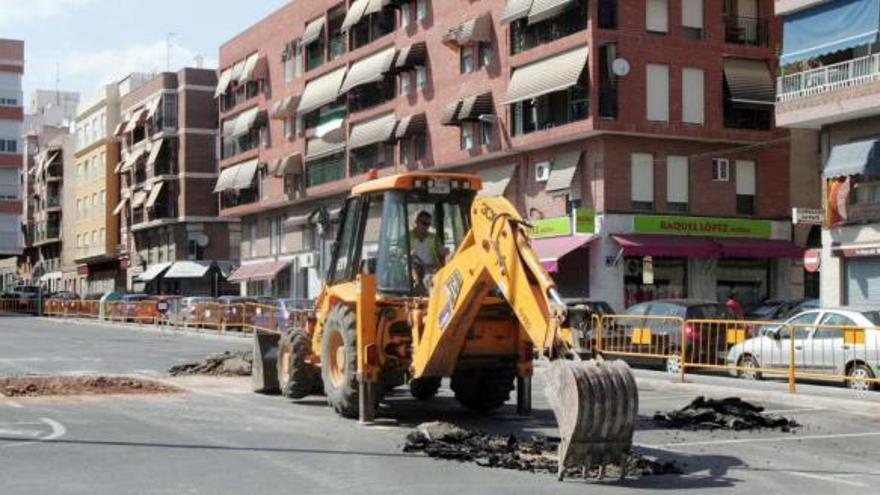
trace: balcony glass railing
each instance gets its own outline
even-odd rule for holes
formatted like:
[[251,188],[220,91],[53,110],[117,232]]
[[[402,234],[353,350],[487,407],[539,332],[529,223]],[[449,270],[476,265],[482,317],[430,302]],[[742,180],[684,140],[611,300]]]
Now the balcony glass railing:
[[880,54],[872,55],[782,76],[777,79],[777,100],[781,102],[833,91],[844,88],[866,84],[880,80]]

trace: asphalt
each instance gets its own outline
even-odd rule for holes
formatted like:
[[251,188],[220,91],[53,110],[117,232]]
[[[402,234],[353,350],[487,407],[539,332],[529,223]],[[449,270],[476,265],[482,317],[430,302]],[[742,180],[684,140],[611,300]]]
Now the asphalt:
[[[880,471],[874,460],[880,452],[880,421],[874,396],[856,396],[839,387],[811,386],[792,397],[784,383],[752,383],[717,377],[692,377],[683,385],[658,372],[639,370],[640,418],[635,441],[640,452],[678,463],[686,473],[616,482],[555,481],[553,476],[490,469],[401,452],[405,434],[417,423],[440,419],[495,433],[555,434],[554,421],[541,391],[542,367],[536,374],[534,414],[526,419],[517,416],[512,402],[490,416],[476,416],[459,408],[446,387],[434,401],[422,403],[411,400],[403,387],[380,407],[381,424],[369,427],[337,417],[319,396],[295,403],[279,397],[251,394],[247,378],[167,377],[166,368],[216,351],[249,348],[247,338],[181,335],[153,330],[12,317],[0,319],[0,375],[35,373],[110,373],[155,376],[188,389],[187,393],[161,396],[0,399],[0,494],[89,494],[146,493],[150,494],[367,493],[619,493],[682,490],[692,493],[870,493],[880,480]],[[792,417],[805,425],[797,433],[759,432],[684,432],[661,429],[650,420],[654,412],[680,407],[704,392],[713,396],[740,395]]]

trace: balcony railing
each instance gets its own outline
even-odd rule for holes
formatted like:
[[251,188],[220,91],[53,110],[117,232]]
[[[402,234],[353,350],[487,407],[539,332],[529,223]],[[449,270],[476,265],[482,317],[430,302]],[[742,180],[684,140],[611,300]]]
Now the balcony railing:
[[735,16],[725,16],[725,39],[727,43],[764,47],[769,46],[768,21],[765,19]]
[[880,53],[868,56],[854,59],[793,74],[785,75],[778,78],[777,86],[777,100],[781,102],[833,91],[844,88],[866,84],[880,80]]

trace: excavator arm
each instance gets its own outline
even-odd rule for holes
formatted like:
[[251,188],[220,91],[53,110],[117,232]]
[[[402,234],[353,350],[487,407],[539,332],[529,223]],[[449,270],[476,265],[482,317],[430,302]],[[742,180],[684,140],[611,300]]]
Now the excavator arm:
[[631,372],[624,362],[579,361],[566,336],[571,334],[561,327],[565,319],[565,306],[559,297],[554,283],[531,248],[528,227],[509,200],[498,198],[476,198],[471,207],[471,228],[460,246],[434,278],[426,314],[416,326],[413,365],[413,376],[451,376],[468,334],[483,307],[498,291],[515,316],[521,329],[537,350],[551,362],[547,370],[547,396],[559,423],[562,441],[560,445],[559,477],[569,468],[601,466],[609,462],[622,461],[631,447],[638,402],[637,388]]

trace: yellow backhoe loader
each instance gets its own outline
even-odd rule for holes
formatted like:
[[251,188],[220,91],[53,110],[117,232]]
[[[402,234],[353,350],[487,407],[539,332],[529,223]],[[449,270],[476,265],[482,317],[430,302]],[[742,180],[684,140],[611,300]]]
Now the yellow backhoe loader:
[[283,334],[255,332],[253,388],[263,393],[280,392],[295,399],[323,391],[329,404],[341,415],[371,422],[384,391],[407,382],[413,396],[424,401],[436,394],[444,377],[448,377],[456,399],[466,408],[484,412],[504,405],[516,383],[518,413],[527,414],[531,408],[531,381],[535,356],[547,359],[547,394],[560,428],[559,477],[569,468],[589,468],[623,460],[631,447],[639,396],[634,377],[623,361],[580,360],[572,349],[570,331],[562,326],[566,311],[553,282],[530,246],[530,227],[507,199],[476,197],[482,185],[480,177],[465,174],[410,173],[371,180],[355,187],[344,205],[325,283],[313,309]]

